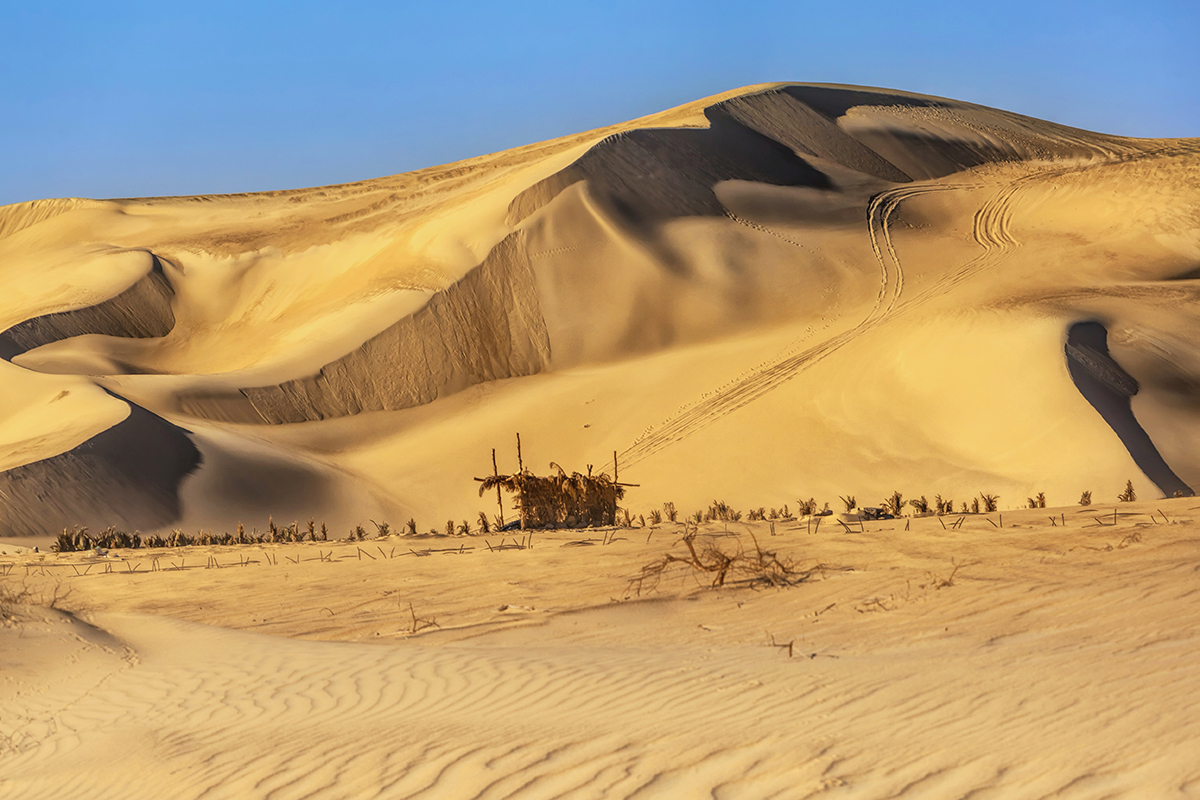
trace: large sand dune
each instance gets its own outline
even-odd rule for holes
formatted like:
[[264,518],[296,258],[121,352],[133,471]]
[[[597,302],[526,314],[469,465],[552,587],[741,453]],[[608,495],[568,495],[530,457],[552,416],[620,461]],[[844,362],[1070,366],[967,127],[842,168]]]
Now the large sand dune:
[[[853,87],[784,84],[752,87],[620,125],[442,167],[341,186],[219,197],[41,201],[0,208],[0,777],[3,799],[132,798],[581,797],[1120,798],[1200,797],[1195,498],[1200,461],[1200,140],[1140,140],[1097,134],[951,100]],[[413,518],[422,531],[495,509],[471,478],[515,466],[514,433],[521,432],[526,466],[610,470],[616,452],[633,515],[672,500],[685,515],[718,497],[743,510],[853,494],[866,506],[892,491],[967,501],[982,491],[1001,496],[999,512],[843,524],[830,517],[698,524],[694,541],[732,552],[763,546],[808,576],[792,586],[722,586],[677,564],[639,589],[640,570],[682,550],[682,524],[465,537],[419,535],[336,542],[353,525]],[[64,527],[263,529],[268,519],[327,522],[331,542],[47,554],[47,537]],[[1142,502],[1113,503],[1129,479]],[[1052,507],[1014,511],[1042,491]],[[1098,505],[1071,505],[1086,489]]]
[[[956,101],[850,87],[773,84],[749,88],[613,127],[428,170],[342,186],[248,195],[98,201],[50,200],[0,208],[0,268],[7,291],[0,307],[6,395],[0,408],[0,460],[5,482],[0,530],[16,535],[37,529],[39,491],[59,495],[41,519],[47,532],[68,523],[166,528],[314,517],[340,530],[376,514],[429,526],[479,510],[471,477],[489,470],[492,446],[508,461],[514,432],[522,432],[530,465],[605,466],[617,450],[625,479],[641,484],[630,503],[696,505],[718,496],[739,505],[781,505],[802,496],[879,496],[891,490],[963,497],[990,490],[1012,506],[1039,490],[1064,503],[1087,487],[1108,495],[1130,478],[1145,492],[1188,492],[1199,480],[1194,281],[1200,258],[1200,197],[1196,140],[1139,140],[1091,133]],[[63,492],[60,464],[118,423],[131,403],[192,440],[202,455],[195,468],[161,472],[155,482],[176,484],[171,503],[157,489],[120,497],[102,469]],[[1101,325],[1110,361],[1137,386],[1124,422],[1115,422],[1080,391],[1064,346],[1072,325]],[[247,461],[287,464],[283,472],[236,467]],[[280,491],[281,474],[319,491]],[[70,405],[45,400],[74,390]]]

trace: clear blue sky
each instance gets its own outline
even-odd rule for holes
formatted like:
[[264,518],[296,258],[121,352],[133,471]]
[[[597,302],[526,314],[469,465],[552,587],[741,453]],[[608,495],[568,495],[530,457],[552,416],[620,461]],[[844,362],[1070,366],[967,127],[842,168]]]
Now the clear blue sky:
[[344,182],[413,170],[622,121],[742,85],[776,80],[851,83],[903,89],[971,101],[1095,130],[1137,136],[1200,136],[1200,0],[1144,0],[1133,2],[1056,0],[752,2],[613,0],[605,2],[395,2],[234,0],[72,2],[0,0],[0,204],[56,196],[112,197],[250,191]]

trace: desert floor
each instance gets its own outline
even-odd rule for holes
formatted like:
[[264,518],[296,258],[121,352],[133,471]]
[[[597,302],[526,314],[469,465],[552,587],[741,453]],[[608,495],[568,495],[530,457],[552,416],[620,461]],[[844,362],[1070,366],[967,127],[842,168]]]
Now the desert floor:
[[10,603],[0,637],[0,797],[18,798],[663,797],[1031,798],[1200,797],[1200,589],[1200,501],[1183,499],[996,513],[869,522],[850,530],[836,522],[706,523],[696,539],[731,552],[759,545],[812,574],[794,586],[710,585],[707,577],[677,564],[639,594],[631,580],[666,553],[683,554],[681,523],[630,529],[538,532],[532,536],[394,537],[363,541],[123,552],[113,555],[37,553],[0,542],[0,572],[10,595],[25,589],[38,604]]

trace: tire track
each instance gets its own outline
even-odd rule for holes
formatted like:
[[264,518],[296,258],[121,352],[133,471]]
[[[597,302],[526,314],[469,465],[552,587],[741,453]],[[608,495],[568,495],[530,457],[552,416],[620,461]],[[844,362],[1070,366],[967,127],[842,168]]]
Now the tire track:
[[[987,184],[970,183],[906,185],[882,192],[872,199],[867,212],[868,233],[873,253],[880,266],[880,291],[871,309],[857,326],[796,354],[777,360],[688,408],[643,435],[618,456],[622,465],[630,466],[686,438],[775,389],[888,319],[920,307],[935,297],[953,289],[1003,260],[1021,244],[1012,234],[1011,221],[1014,197],[1025,188],[1069,175],[1167,157],[1200,154],[1200,140],[1182,140],[1140,151],[1108,154],[1102,162],[1078,163],[1037,171],[1014,179],[986,200],[973,217],[973,237],[983,252],[905,302],[901,302],[905,281],[904,271],[891,235],[889,220],[903,201],[932,192],[981,189]],[[740,224],[777,237],[798,247],[804,246],[775,231],[727,212],[727,217]]]
[[[968,186],[956,184],[929,184],[918,186],[906,186],[886,191],[875,197],[869,205],[867,217],[871,246],[880,267],[880,288],[872,306],[861,322],[852,328],[791,356],[780,359],[735,382],[733,386],[714,395],[681,412],[658,428],[642,437],[618,456],[622,465],[632,465],[691,435],[786,383],[804,370],[845,346],[895,313],[904,285],[903,270],[888,229],[888,221],[901,202],[912,197],[935,192],[957,190]],[[735,219],[757,230],[771,231],[763,226]]]

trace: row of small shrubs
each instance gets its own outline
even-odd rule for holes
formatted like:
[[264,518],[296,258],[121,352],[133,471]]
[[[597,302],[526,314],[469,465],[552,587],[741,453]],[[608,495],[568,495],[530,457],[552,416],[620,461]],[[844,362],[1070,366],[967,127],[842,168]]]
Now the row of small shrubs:
[[[130,533],[110,527],[99,533],[90,533],[84,526],[61,532],[51,549],[61,552],[81,552],[96,549],[126,549],[180,547],[199,545],[239,545],[328,541],[328,529],[323,521],[319,528],[312,518],[302,530],[298,522],[280,528],[270,517],[267,531],[247,533],[240,523],[236,533],[213,534],[200,532],[192,536],[177,529],[170,534],[142,536],[137,532]],[[954,500],[936,495],[932,506],[924,496],[905,501],[901,492],[895,491],[879,504],[891,516],[900,517],[907,506],[917,513],[954,514]],[[443,530],[431,528],[428,535],[466,536],[492,533],[506,527],[499,515],[491,519],[481,510],[477,522],[448,520]],[[742,521],[743,514],[724,501],[714,500],[707,509],[698,510],[686,519],[689,523]],[[988,513],[997,511],[999,496],[981,492],[968,503],[962,501],[960,513]],[[781,509],[761,507],[748,511],[747,521],[788,520],[795,519],[786,503]],[[678,523],[679,514],[673,501],[649,512],[649,524]],[[377,534],[370,538],[364,526],[356,526],[346,538],[350,541],[389,537],[392,533],[389,523],[372,521]],[[803,517],[830,511],[828,502],[819,511],[816,499],[798,500],[798,514]],[[622,509],[625,527],[647,526],[645,514],[634,517],[628,509]],[[1123,502],[1134,502],[1137,497],[1131,479],[1117,499]],[[852,495],[840,497],[847,514],[858,509],[857,499]],[[1045,493],[1028,498],[1028,508],[1046,508]],[[417,536],[418,526],[414,519],[409,519],[404,528],[405,535]],[[1084,491],[1077,504],[1088,507],[1092,502],[1092,491]]]
[[309,520],[306,529],[302,529],[297,522],[282,528],[269,518],[268,531],[247,533],[240,523],[235,534],[227,533],[216,534],[200,532],[190,535],[178,529],[167,535],[156,534],[143,537],[139,532],[130,533],[110,527],[99,533],[90,533],[85,526],[62,531],[51,548],[59,552],[82,552],[98,548],[109,549],[127,549],[181,547],[197,545],[220,545],[282,543],[328,540],[328,530],[323,522],[318,529],[314,520]]

